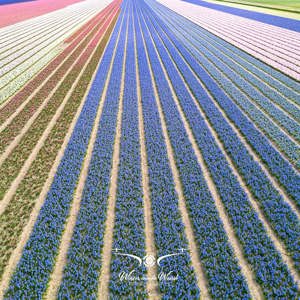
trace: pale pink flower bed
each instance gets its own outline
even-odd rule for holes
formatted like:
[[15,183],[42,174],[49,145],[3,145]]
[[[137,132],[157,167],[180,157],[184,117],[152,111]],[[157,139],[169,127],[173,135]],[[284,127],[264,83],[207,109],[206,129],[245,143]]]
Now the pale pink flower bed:
[[33,1],[16,3],[12,4],[0,5],[0,28],[3,27],[14,24],[18,22],[26,20],[35,17],[57,10],[78,2],[80,2],[83,0],[36,0],[38,1]]

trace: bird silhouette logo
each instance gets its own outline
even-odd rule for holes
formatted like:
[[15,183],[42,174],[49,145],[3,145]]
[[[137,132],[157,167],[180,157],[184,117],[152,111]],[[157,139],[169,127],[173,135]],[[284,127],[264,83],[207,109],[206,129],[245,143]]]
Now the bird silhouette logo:
[[172,253],[161,256],[156,259],[154,255],[150,254],[145,255],[147,256],[141,257],[140,257],[136,255],[122,252],[122,249],[116,248],[112,250],[115,255],[124,256],[128,257],[137,261],[138,261],[139,265],[139,266],[143,265],[148,268],[152,267],[156,264],[159,266],[161,266],[161,262],[167,258],[176,256],[183,255],[186,253],[187,249],[182,248],[177,250],[177,252]]

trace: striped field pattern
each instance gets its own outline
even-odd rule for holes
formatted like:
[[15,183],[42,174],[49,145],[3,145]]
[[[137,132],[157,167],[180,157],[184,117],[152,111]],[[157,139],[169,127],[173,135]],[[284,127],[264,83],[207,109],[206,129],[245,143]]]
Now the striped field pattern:
[[[0,299],[283,299],[300,299],[300,31],[285,28],[290,20],[282,18],[282,26],[232,13],[214,9],[197,0],[99,0],[65,1],[69,6],[46,8],[48,2],[40,0],[41,13],[28,9],[28,19],[19,23],[12,18],[10,25],[0,28]],[[13,5],[19,9],[27,6],[26,2],[0,5],[0,14]]]

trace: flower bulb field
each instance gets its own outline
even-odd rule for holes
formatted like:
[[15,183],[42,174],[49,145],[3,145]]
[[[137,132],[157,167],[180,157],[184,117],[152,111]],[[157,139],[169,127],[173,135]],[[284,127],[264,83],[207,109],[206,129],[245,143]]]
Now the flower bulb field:
[[271,15],[252,10],[259,0],[253,1],[250,10],[208,0],[0,0],[0,299],[247,299],[300,299],[300,19],[280,16],[283,0]]

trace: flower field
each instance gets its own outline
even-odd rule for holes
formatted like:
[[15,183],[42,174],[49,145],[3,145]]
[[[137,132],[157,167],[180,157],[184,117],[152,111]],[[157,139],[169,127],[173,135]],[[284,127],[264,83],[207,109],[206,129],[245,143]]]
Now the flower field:
[[201,0],[94,0],[50,2],[39,0],[29,5],[26,1],[0,5],[0,17],[15,7],[18,11],[26,7],[23,20],[12,18],[0,28],[0,299],[300,299],[300,29],[296,20],[263,18],[257,13],[222,10]]

